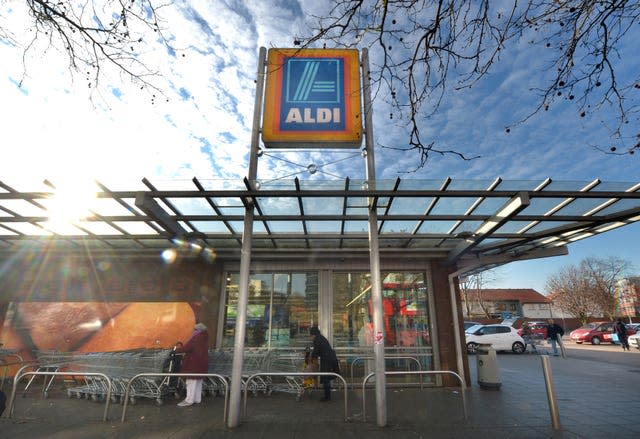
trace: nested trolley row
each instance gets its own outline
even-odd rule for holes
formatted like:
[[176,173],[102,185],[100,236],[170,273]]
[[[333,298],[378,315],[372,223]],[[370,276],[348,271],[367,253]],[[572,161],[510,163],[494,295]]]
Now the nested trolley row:
[[[104,401],[107,394],[105,380],[83,373],[101,373],[110,378],[112,388],[110,394],[111,402],[122,403],[127,385],[133,376],[146,373],[178,373],[181,355],[167,349],[137,349],[124,351],[90,353],[42,351],[36,352],[36,361],[24,364],[17,375],[29,372],[77,372],[77,375],[64,375],[64,387],[68,397]],[[304,359],[303,352],[279,352],[256,349],[245,351],[243,366],[243,391],[247,377],[258,372],[299,372],[303,370]],[[143,398],[154,399],[159,405],[169,396],[178,396],[184,386],[182,377],[163,376],[159,377],[149,376],[134,381],[129,392],[129,403],[135,403],[136,399]],[[233,352],[212,349],[209,353],[209,372],[225,376],[227,383],[221,383],[218,377],[204,377],[203,393],[210,395],[222,395],[226,390],[232,372]],[[259,378],[251,381],[248,391],[255,395],[259,393],[268,395],[275,391],[281,391],[301,395],[303,389],[300,380],[292,378],[277,383],[267,378]],[[31,375],[22,392],[23,397],[35,383],[36,378],[42,379],[42,392],[44,397],[48,396],[51,389],[56,383],[56,375]]]
[[[105,380],[92,375],[83,375],[83,373],[100,373],[108,376],[111,383],[110,401],[122,403],[131,377],[141,374],[162,373],[178,373],[181,356],[168,349],[135,349],[124,351],[87,353],[75,352],[37,351],[35,363],[26,363],[20,371],[61,372],[77,372],[77,375],[64,375],[63,385],[68,397],[87,399],[102,402],[107,396]],[[298,401],[303,397],[305,390],[316,386],[316,379],[302,376],[298,372],[312,372],[316,371],[308,362],[308,349],[285,349],[271,350],[255,348],[243,351],[242,390],[255,395],[261,394],[269,395],[273,392],[293,393]],[[184,387],[183,378],[175,376],[145,376],[132,382],[128,397],[131,404],[142,398],[153,399],[160,405],[169,397],[179,397]],[[233,365],[233,350],[209,350],[209,372],[225,378],[226,383],[216,376],[204,377],[203,394],[215,396],[223,395],[229,387]],[[353,366],[368,353],[364,351],[340,353],[341,359],[353,375]],[[61,376],[42,377],[42,396],[47,397],[52,386],[61,381]],[[32,375],[22,391],[23,397],[38,376]],[[283,375],[257,376],[247,382],[247,377],[261,373],[283,373]],[[407,370],[412,366],[407,362]]]

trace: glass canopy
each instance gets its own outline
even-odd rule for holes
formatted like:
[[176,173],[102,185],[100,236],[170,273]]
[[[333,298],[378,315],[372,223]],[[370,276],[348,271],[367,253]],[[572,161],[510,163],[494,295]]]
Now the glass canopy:
[[72,252],[77,251],[157,252],[169,248],[184,248],[221,258],[237,258],[242,245],[245,209],[252,208],[254,212],[252,252],[363,252],[369,249],[368,221],[370,209],[376,213],[380,253],[397,251],[421,253],[452,260],[508,255],[515,257],[544,249],[559,247],[640,220],[640,183],[608,183],[595,180],[590,182],[495,180],[327,180],[293,180],[259,181],[193,180],[119,182],[107,183],[94,181],[78,190],[64,191],[49,181],[11,186],[0,181],[0,254],[23,249]]

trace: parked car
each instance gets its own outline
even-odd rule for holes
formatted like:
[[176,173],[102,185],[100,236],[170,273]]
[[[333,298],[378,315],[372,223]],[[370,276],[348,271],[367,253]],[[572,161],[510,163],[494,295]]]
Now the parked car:
[[[625,323],[626,331],[627,329],[627,334],[629,337],[636,334],[640,329],[640,323]],[[611,343],[615,344],[619,344],[618,334],[614,332],[611,336]]]
[[[538,339],[546,339],[547,333],[547,322],[541,321],[530,321],[532,322],[527,322],[531,329],[534,336]],[[522,328],[517,330],[519,335],[522,335]],[[524,321],[523,324],[524,326]]]
[[599,345],[603,342],[612,342],[612,333],[614,322],[591,322],[575,330],[570,333],[570,340],[580,344],[584,342],[589,342],[595,345]]
[[465,333],[467,350],[469,354],[473,354],[477,352],[479,344],[491,344],[496,351],[511,351],[517,354],[522,354],[525,350],[526,343],[513,327],[506,325],[494,324],[492,325],[476,325],[469,328]]
[[628,341],[630,348],[635,348],[639,350],[640,350],[640,331],[639,331],[635,333],[635,334],[628,337]]

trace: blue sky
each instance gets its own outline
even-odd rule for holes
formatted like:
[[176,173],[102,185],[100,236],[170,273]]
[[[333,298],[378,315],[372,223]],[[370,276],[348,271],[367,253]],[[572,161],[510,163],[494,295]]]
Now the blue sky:
[[[25,56],[23,48],[29,41],[28,24],[22,2],[14,1],[0,16],[1,27],[14,33],[10,41],[0,37],[0,143],[2,147],[0,179],[12,186],[25,179],[75,182],[92,178],[113,180],[116,174],[121,180],[214,178],[239,179],[246,176],[253,110],[258,47],[292,47],[293,37],[306,32],[306,18],[328,6],[326,2],[201,0],[177,2],[161,11],[172,46],[171,50],[153,41],[139,49],[140,58],[163,74],[154,81],[166,94],[154,97],[105,65],[98,89],[88,86],[83,74],[70,74],[67,59],[56,48],[46,48],[40,40]],[[548,66],[544,51],[532,50],[525,41],[509,46],[485,80],[468,90],[449,90],[438,112],[423,124],[423,135],[455,150],[480,158],[467,162],[452,156],[433,156],[425,168],[412,172],[418,160],[417,154],[380,148],[376,150],[378,179],[456,179],[553,180],[638,182],[640,157],[604,154],[593,147],[608,143],[607,113],[580,118],[573,103],[563,102],[508,132],[504,130],[532,110],[538,101],[531,89],[544,83]],[[543,289],[546,277],[564,265],[577,263],[585,257],[622,257],[634,263],[640,273],[640,224],[635,224],[569,245],[570,255],[546,260],[515,263],[501,269],[497,281],[487,286]],[[259,160],[258,176],[262,179],[276,179],[295,174],[301,179],[363,178],[364,162],[354,150],[343,152],[306,151],[270,154]],[[374,104],[374,136],[379,144],[400,145],[406,137],[398,117],[389,119],[390,109],[379,99]],[[627,57],[620,77],[640,72],[640,56]],[[312,162],[322,170],[312,176],[303,170]],[[640,39],[638,28],[628,38],[629,46]],[[378,54],[373,50],[369,53],[374,64]]]

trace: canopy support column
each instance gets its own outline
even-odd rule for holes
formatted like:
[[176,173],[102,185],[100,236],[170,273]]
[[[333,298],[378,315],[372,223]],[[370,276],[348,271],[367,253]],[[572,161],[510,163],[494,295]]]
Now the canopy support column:
[[[245,202],[245,212],[240,265],[239,286],[237,309],[237,315],[235,325],[234,354],[233,359],[229,405],[229,413],[227,424],[230,429],[236,427],[240,424],[241,414],[242,381],[242,374],[246,325],[249,282],[251,259],[254,212],[254,203],[252,198]],[[261,47],[259,53],[253,125],[249,162],[248,183],[252,187],[257,177],[257,166],[261,115],[263,98],[264,82],[266,59],[266,48]]]
[[[374,334],[374,343],[373,350],[375,370],[375,385],[377,425],[383,428],[387,423],[385,357],[385,331],[383,317],[379,247],[377,209],[377,198],[369,198],[368,221],[371,286]],[[375,165],[372,114],[372,107],[369,78],[369,64],[368,51],[365,47],[362,51],[363,100],[364,104],[365,140],[366,162],[367,160],[366,175],[368,189],[375,190]]]

